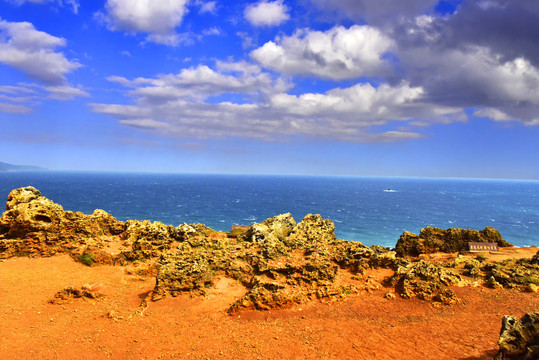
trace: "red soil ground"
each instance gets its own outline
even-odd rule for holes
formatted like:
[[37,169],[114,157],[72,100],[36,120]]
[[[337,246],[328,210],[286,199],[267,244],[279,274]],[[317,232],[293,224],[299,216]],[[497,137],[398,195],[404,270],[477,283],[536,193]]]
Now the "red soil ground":
[[[264,312],[248,312],[233,316],[226,315],[225,309],[245,291],[237,282],[222,278],[206,298],[192,298],[187,295],[151,303],[142,314],[134,315],[143,299],[154,286],[155,279],[125,274],[124,268],[108,266],[87,267],[64,256],[49,258],[16,258],[0,262],[0,359],[287,359],[455,359],[468,360],[491,359],[497,350],[497,341],[503,315],[521,316],[527,312],[539,310],[539,294],[473,287],[453,288],[463,302],[450,307],[436,307],[425,301],[400,299],[389,300],[382,297],[391,289],[383,289],[358,295],[351,295],[342,301],[325,304],[315,302],[290,309]],[[56,293],[69,285],[79,288],[87,283],[105,295],[97,300],[80,298],[62,305],[48,303]],[[538,249],[511,249],[510,257],[531,257]],[[386,271],[373,271],[372,275],[381,278],[388,275]]]

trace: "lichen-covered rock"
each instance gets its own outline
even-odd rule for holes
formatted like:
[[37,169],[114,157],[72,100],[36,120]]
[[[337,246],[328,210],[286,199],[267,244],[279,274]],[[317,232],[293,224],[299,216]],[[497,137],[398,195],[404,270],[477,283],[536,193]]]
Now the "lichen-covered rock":
[[530,264],[535,265],[539,265],[539,251],[536,251],[538,252],[534,255],[530,261]]
[[418,256],[421,254],[426,254],[438,252],[452,253],[462,251],[467,251],[469,242],[495,243],[502,247],[509,247],[513,245],[505,241],[496,229],[487,226],[484,230],[478,231],[477,230],[452,228],[444,230],[438,228],[428,227],[421,229],[419,236],[409,232],[404,232],[400,237],[396,245],[395,250],[398,256]]
[[132,250],[122,253],[127,259],[132,260],[155,257],[159,256],[161,252],[169,250],[176,244],[183,239],[182,234],[179,229],[170,225],[166,225],[160,222],[151,222],[147,220],[142,221],[132,220],[126,221],[126,228],[125,232],[121,234],[121,238],[130,246]]
[[[365,266],[369,266],[369,258],[374,258],[373,262],[382,266],[393,263],[394,255],[383,256],[381,248],[368,248],[358,243],[346,242],[335,238],[333,223],[316,215],[309,215],[297,225],[290,214],[283,214],[252,225],[243,236],[237,238],[202,237],[199,243],[184,241],[158,261],[162,264],[159,269],[153,299],[156,300],[168,295],[174,296],[182,292],[201,291],[202,285],[211,286],[209,275],[231,277],[240,281],[249,289],[248,293],[233,304],[229,311],[237,311],[241,309],[266,309],[285,306],[314,299],[332,298],[353,290],[351,285],[336,284],[336,277],[340,268],[336,258],[348,267],[355,261],[365,258]],[[190,271],[189,264],[201,263],[205,264],[203,273]]]
[[499,360],[530,360],[539,358],[539,312],[533,312],[524,315],[519,322],[514,316],[504,316],[502,320],[502,326],[498,342],[499,350],[494,359]]
[[336,237],[334,233],[335,227],[334,223],[330,220],[324,219],[319,215],[308,214],[300,223],[295,226],[289,236],[284,241],[285,244],[292,249],[297,248],[304,248],[310,251],[319,250],[321,246],[331,244],[336,241]]
[[534,264],[533,259],[509,259],[501,262],[487,263],[482,267],[486,279],[491,278],[505,288],[516,289],[522,291],[526,291],[530,284],[539,285],[539,264]]
[[536,264],[534,258],[530,259],[509,259],[497,262],[487,261],[479,261],[474,259],[466,261],[462,271],[462,275],[468,276],[473,278],[477,281],[482,281],[486,286],[497,289],[502,288],[515,289],[521,291],[529,291],[531,285],[539,285],[539,264]]
[[416,297],[423,300],[432,300],[440,302],[444,304],[450,304],[458,300],[455,295],[447,286],[461,282],[462,278],[452,270],[435,263],[430,263],[423,260],[415,263],[409,263],[403,266],[399,266],[394,276],[388,282],[394,284],[397,292],[404,298],[411,298]]
[[95,210],[93,214],[87,215],[77,212],[65,211],[61,206],[42,196],[38,189],[31,187],[14,189],[8,196],[6,210],[0,219],[0,258],[5,258],[19,254],[48,256],[64,252],[69,252],[82,246],[104,247],[104,243],[99,239],[104,236],[115,236],[124,231],[126,225],[102,210]]
[[195,257],[191,258],[186,258],[164,264],[159,269],[156,279],[156,284],[151,299],[156,300],[161,298],[168,294],[175,296],[184,291],[198,291],[203,293],[206,286],[211,285],[214,274],[207,260],[203,257]]
[[258,278],[255,283],[246,295],[236,301],[228,310],[229,313],[234,313],[245,309],[268,310],[275,308],[282,308],[297,304],[304,303],[308,301],[307,297],[301,292],[294,291],[294,289],[276,281],[265,281]]

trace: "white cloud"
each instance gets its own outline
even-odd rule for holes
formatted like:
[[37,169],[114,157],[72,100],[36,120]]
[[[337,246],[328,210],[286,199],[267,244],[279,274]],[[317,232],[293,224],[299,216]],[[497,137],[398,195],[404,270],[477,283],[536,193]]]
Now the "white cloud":
[[12,2],[18,5],[21,5],[25,3],[30,3],[41,4],[45,3],[54,2],[62,6],[65,4],[69,5],[72,7],[73,13],[77,14],[79,9],[80,5],[78,0],[13,0],[9,1]]
[[22,105],[13,104],[0,102],[0,112],[8,113],[23,114],[32,112],[32,108]]
[[67,83],[58,85],[42,85],[34,83],[21,83],[16,86],[6,85],[0,86],[0,100],[2,100],[0,108],[0,112],[19,113],[25,113],[32,112],[34,108],[38,107],[45,98],[64,101],[83,96],[85,97],[90,96],[81,86],[73,87]]
[[124,31],[128,33],[148,33],[147,40],[153,42],[169,45],[176,45],[182,40],[175,32],[175,28],[180,25],[187,11],[186,6],[189,0],[161,0],[157,1],[143,0],[108,0],[105,5],[106,13],[96,13],[97,17],[106,22],[111,30],[118,31]]
[[461,120],[466,117],[460,108],[433,106],[423,101],[424,89],[403,83],[396,86],[382,85],[376,88],[366,83],[342,89],[337,88],[324,93],[309,93],[295,96],[288,94],[289,85],[280,79],[273,79],[266,73],[262,72],[258,66],[244,62],[217,62],[217,71],[205,66],[185,69],[177,74],[160,75],[155,78],[139,78],[131,80],[116,76],[108,79],[129,88],[127,94],[134,104],[91,104],[93,111],[110,115],[124,125],[138,127],[172,136],[204,138],[229,136],[257,138],[264,140],[280,140],[294,136],[367,142],[374,141],[394,141],[422,137],[419,133],[407,130],[389,130],[376,132],[376,126],[398,121],[403,122],[418,119],[443,122]]
[[248,22],[255,26],[277,26],[288,20],[290,17],[288,13],[288,7],[284,5],[282,0],[277,0],[272,2],[264,1],[249,5],[245,8],[244,15]]
[[58,47],[63,47],[66,43],[65,39],[56,37],[40,31],[37,31],[31,23],[25,22],[9,22],[4,20],[0,20],[0,62],[6,64],[24,72],[29,77],[43,82],[47,84],[60,84],[66,81],[65,75],[81,66],[77,61],[71,61],[67,59],[63,53],[54,51]]
[[482,46],[469,45],[458,48],[441,49],[429,46],[419,47],[407,47],[399,52],[401,63],[412,82],[423,86],[428,95],[429,101],[433,103],[444,104],[451,106],[481,108],[474,113],[478,116],[488,117],[496,121],[518,120],[528,124],[535,121],[539,103],[539,69],[535,67],[526,59],[522,57],[507,59]]
[[494,108],[485,108],[475,111],[473,115],[476,116],[481,117],[485,117],[495,121],[508,121],[513,120],[510,116],[499,110]]
[[379,30],[370,26],[361,26],[355,25],[347,29],[341,26],[335,27],[325,32],[308,30],[300,31],[289,37],[277,38],[275,42],[271,41],[250,53],[251,57],[267,68],[288,74],[295,74],[308,75],[337,80],[355,78],[362,76],[381,75],[389,72],[389,65],[382,57],[394,47],[393,41]]
[[219,28],[213,27],[211,28],[210,28],[203,30],[203,35],[206,36],[216,36],[221,35],[221,32]]
[[[203,100],[209,97],[224,94],[236,94],[266,96],[270,94],[287,90],[289,86],[281,80],[273,81],[269,75],[261,72],[258,67],[244,63],[230,63],[218,62],[218,67],[221,71],[217,72],[205,65],[184,69],[177,74],[170,74],[160,75],[155,78],[138,78],[131,81],[122,77],[114,76],[108,77],[109,81],[118,83],[124,86],[133,88],[129,95],[141,99],[149,103],[157,103],[164,102],[174,99],[180,99]],[[229,72],[240,73],[239,76],[234,74],[226,74]]]
[[80,86],[74,87],[68,84],[63,85],[49,86],[42,87],[48,93],[48,97],[52,99],[59,100],[70,100],[77,97],[88,97],[91,95]]
[[215,15],[217,12],[217,6],[216,1],[209,1],[207,2],[197,1],[196,5],[200,6],[199,13],[203,14],[204,13],[210,13]]

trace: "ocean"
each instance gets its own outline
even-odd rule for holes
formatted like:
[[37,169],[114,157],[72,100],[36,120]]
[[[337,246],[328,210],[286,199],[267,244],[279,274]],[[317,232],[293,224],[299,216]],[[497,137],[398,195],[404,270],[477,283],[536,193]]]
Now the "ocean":
[[282,213],[290,212],[298,223],[307,213],[319,214],[335,222],[337,238],[393,247],[403,231],[419,232],[426,225],[445,229],[451,227],[479,229],[489,226],[497,228],[505,239],[517,246],[539,246],[539,181],[525,181],[458,179],[291,176],[210,175],[94,173],[90,172],[42,172],[0,173],[0,199],[6,199],[10,189],[31,185],[39,189],[44,196],[60,204],[67,210],[91,213],[97,208],[105,210],[120,220],[132,219],[158,221],[176,226],[183,223],[203,223],[217,230],[229,231],[233,224],[248,225]]

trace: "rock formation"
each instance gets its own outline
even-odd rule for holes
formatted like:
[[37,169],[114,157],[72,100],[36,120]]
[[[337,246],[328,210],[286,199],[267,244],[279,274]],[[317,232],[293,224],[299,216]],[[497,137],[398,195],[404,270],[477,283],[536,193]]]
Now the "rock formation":
[[186,291],[193,291],[203,293],[210,287],[215,276],[224,276],[238,280],[248,289],[247,293],[230,307],[229,311],[234,312],[243,309],[268,309],[306,302],[312,299],[323,299],[339,297],[344,293],[354,290],[359,291],[361,282],[342,284],[336,282],[339,271],[350,270],[358,274],[370,266],[387,265],[394,265],[395,257],[381,255],[383,248],[374,250],[361,244],[335,239],[333,222],[316,215],[307,215],[298,225],[290,214],[282,214],[255,224],[240,237],[204,237],[197,247],[185,242],[179,245],[177,251],[170,252],[160,258],[155,290],[152,297],[155,301],[167,295],[174,296]]
[[404,232],[400,237],[396,245],[395,250],[398,256],[417,256],[424,254],[439,252],[451,253],[463,251],[468,251],[468,242],[496,243],[501,247],[511,247],[512,245],[504,240],[498,231],[488,225],[485,229],[480,231],[468,229],[460,229],[452,228],[444,230],[438,228],[428,227],[421,229],[419,236],[409,232]]
[[539,312],[533,312],[524,315],[519,322],[514,316],[504,316],[502,320],[502,326],[498,342],[499,350],[494,360],[528,360],[539,359]]
[[66,211],[59,205],[42,196],[38,190],[32,187],[14,189],[8,196],[6,210],[0,219],[0,259],[16,255],[32,255],[49,256],[58,253],[70,252],[82,246],[89,246],[99,248],[104,248],[103,237],[119,235],[125,230],[125,224],[117,220],[111,215],[102,210],[95,210],[93,214],[87,215],[77,212]]
[[[156,276],[156,285],[148,299],[156,300],[185,293],[205,295],[219,277],[235,279],[246,288],[246,294],[230,305],[229,313],[251,308],[262,310],[302,303],[315,299],[332,300],[341,298],[353,293],[376,290],[383,286],[394,287],[394,292],[404,298],[416,298],[448,305],[458,300],[450,286],[465,284],[469,281],[482,282],[487,286],[510,288],[523,291],[535,291],[539,281],[539,253],[531,259],[498,262],[473,260],[465,261],[461,260],[446,264],[406,257],[437,251],[455,252],[467,247],[468,241],[496,242],[501,246],[509,246],[495,229],[487,228],[483,231],[425,228],[419,236],[404,232],[397,244],[396,252],[380,246],[367,247],[358,242],[336,239],[333,222],[318,215],[309,214],[298,224],[290,214],[282,214],[231,233],[217,232],[201,224],[166,225],[158,222],[131,220],[122,223],[101,209],[90,215],[63,210],[61,206],[47,199],[34,187],[14,189],[9,195],[5,211],[0,219],[0,259],[16,256],[50,256],[64,252],[87,266],[105,264],[126,266],[126,272],[133,271],[141,276]],[[379,268],[390,269],[395,273],[383,281],[369,277],[368,270]]]
[[491,288],[501,288],[516,289],[522,291],[529,291],[535,286],[539,285],[539,264],[536,260],[539,256],[539,250],[536,255],[530,259],[510,259],[499,262],[486,262],[475,260],[467,261],[464,266],[463,275],[469,276],[477,280],[481,280]]

